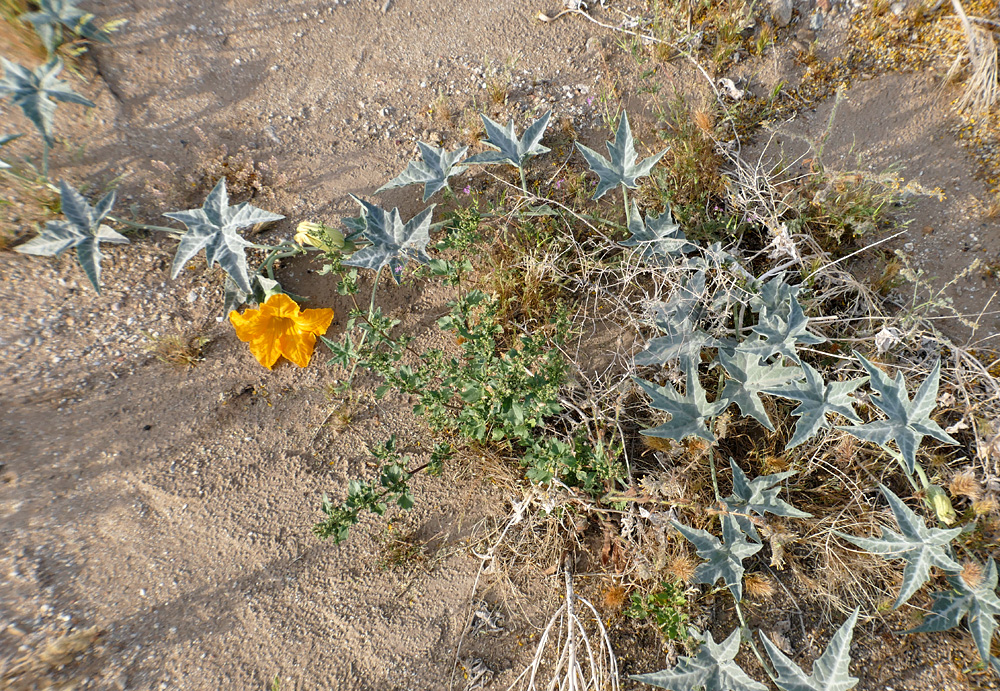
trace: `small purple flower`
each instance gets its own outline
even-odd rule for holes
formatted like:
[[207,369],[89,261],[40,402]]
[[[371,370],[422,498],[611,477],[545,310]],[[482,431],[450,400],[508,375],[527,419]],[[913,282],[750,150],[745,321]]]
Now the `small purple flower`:
[[563,179],[556,180],[555,187],[558,191],[559,190],[561,189],[563,181]]
[[471,191],[471,185],[467,185],[462,189],[462,193],[465,195],[469,195]]
[[589,96],[586,100],[587,105],[590,106],[592,105],[594,100],[594,96]]

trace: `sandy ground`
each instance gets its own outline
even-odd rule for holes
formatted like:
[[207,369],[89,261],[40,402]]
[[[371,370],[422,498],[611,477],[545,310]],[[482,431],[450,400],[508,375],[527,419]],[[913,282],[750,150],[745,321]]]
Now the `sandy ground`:
[[[511,500],[482,468],[457,466],[443,480],[418,480],[418,505],[410,515],[365,521],[340,547],[318,542],[310,533],[322,491],[338,495],[348,478],[371,471],[363,448],[396,432],[403,448],[419,458],[431,441],[400,398],[374,401],[371,382],[362,379],[345,424],[331,424],[345,409],[327,390],[340,373],[317,362],[305,371],[286,364],[270,372],[260,368],[221,317],[221,281],[200,269],[168,281],[173,242],[157,237],[107,249],[104,294],[96,296],[71,258],[49,261],[0,252],[0,671],[70,631],[97,627],[98,636],[66,670],[29,669],[11,689],[65,679],[83,689],[265,689],[280,677],[281,689],[464,689],[462,668],[453,674],[455,649],[484,586],[473,592],[481,562],[467,548],[507,514]],[[527,113],[551,108],[573,120],[582,137],[604,138],[596,96],[605,75],[618,73],[631,106],[649,113],[654,97],[629,91],[637,70],[615,45],[615,36],[581,20],[533,21],[540,7],[518,0],[454,3],[373,0],[180,2],[133,0],[88,3],[100,17],[129,19],[110,47],[94,48],[75,87],[99,106],[86,115],[61,107],[56,124],[83,148],[56,150],[53,167],[68,179],[104,182],[123,174],[121,206],[153,220],[158,212],[199,206],[220,144],[268,165],[253,203],[288,217],[266,239],[286,238],[300,219],[334,220],[357,211],[348,194],[367,196],[406,166],[417,139],[460,142],[463,108],[486,102],[491,69],[510,82],[509,100]],[[948,131],[950,117],[926,76],[887,76],[851,91],[829,149],[846,166],[852,146],[870,167],[899,162],[925,185],[948,190],[943,206],[920,200],[910,234],[897,242],[942,276],[959,271],[972,253],[1000,259],[1000,230],[977,211],[986,195]],[[496,675],[492,688],[504,688],[526,660],[529,639],[559,598],[559,580],[540,573],[533,588],[490,601],[504,617],[504,629],[467,637],[461,656],[482,658]],[[944,649],[887,666],[897,644],[872,634],[858,645],[866,660],[861,688],[968,688]],[[417,284],[384,293],[383,307],[427,340],[448,296]],[[151,338],[177,333],[210,337],[203,364],[187,369],[170,368],[147,351]],[[282,272],[285,287],[337,311],[334,338],[348,306],[302,262]],[[977,276],[956,293],[965,312],[982,310],[996,284]],[[419,548],[419,558],[391,565],[393,536],[402,532]],[[407,215],[420,207],[417,195],[402,190],[384,197]],[[826,125],[822,109],[788,125],[809,132]],[[455,115],[446,123],[428,110],[442,93]],[[665,68],[658,77],[668,89],[691,75]],[[657,665],[654,647],[633,665]],[[1000,324],[990,316],[981,329],[994,333]]]

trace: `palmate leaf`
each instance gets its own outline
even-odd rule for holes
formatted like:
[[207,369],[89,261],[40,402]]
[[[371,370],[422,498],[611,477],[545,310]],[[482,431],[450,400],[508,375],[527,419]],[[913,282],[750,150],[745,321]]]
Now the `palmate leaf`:
[[637,187],[637,178],[648,175],[653,167],[666,153],[666,149],[639,162],[627,114],[623,113],[613,142],[606,143],[610,157],[610,161],[599,153],[577,142],[576,146],[586,160],[591,170],[599,175],[599,182],[593,198],[598,199],[610,190],[620,185],[633,189]]
[[675,290],[667,302],[659,304],[654,310],[654,323],[665,334],[650,340],[645,351],[635,354],[635,363],[639,365],[662,364],[677,359],[683,363],[699,361],[702,348],[719,346],[720,342],[696,326],[704,314],[705,275],[704,271],[697,271],[679,288]]
[[0,82],[0,96],[8,96],[13,104],[21,108],[24,114],[38,130],[49,147],[53,146],[55,142],[53,131],[54,114],[57,107],[56,101],[74,103],[88,107],[95,107],[94,103],[73,91],[67,83],[56,78],[63,68],[62,60],[54,57],[33,71],[0,57],[0,62],[4,69],[4,77]]
[[636,248],[640,258],[650,264],[661,265],[696,249],[694,245],[688,242],[679,224],[674,223],[669,206],[660,216],[648,215],[644,220],[640,215],[637,204],[633,200],[628,222],[629,238],[618,243],[623,246]]
[[230,207],[224,176],[222,177],[207,197],[201,208],[178,212],[170,212],[162,215],[186,224],[188,230],[180,239],[171,270],[171,278],[175,278],[187,262],[204,248],[209,267],[217,262],[243,293],[252,293],[252,288],[245,255],[245,248],[253,245],[237,233],[238,229],[262,223],[277,221],[285,217],[255,207],[245,202]]
[[767,415],[759,394],[765,391],[801,377],[803,371],[798,367],[785,367],[779,363],[769,364],[761,364],[761,358],[738,349],[731,355],[723,351],[719,352],[719,361],[730,377],[726,383],[722,396],[739,406],[742,415],[752,417],[769,430],[774,431],[774,427]]
[[993,667],[1000,675],[1000,659],[990,654],[991,642],[997,626],[996,616],[1000,614],[1000,600],[996,593],[998,578],[996,564],[991,557],[975,586],[970,586],[960,574],[949,575],[947,579],[953,590],[934,593],[932,610],[924,619],[921,625],[903,633],[931,632],[947,630],[958,626],[964,616],[982,660]]
[[463,171],[465,167],[456,165],[464,156],[469,147],[462,147],[452,152],[447,152],[442,148],[435,147],[418,141],[423,161],[411,161],[401,174],[380,188],[375,192],[380,192],[415,184],[424,184],[423,202],[427,202],[435,193],[448,186],[448,177]]
[[49,54],[53,53],[63,41],[62,29],[65,28],[82,37],[99,42],[110,43],[110,35],[97,25],[95,16],[77,7],[78,0],[36,0],[38,11],[23,13],[20,18],[31,23],[41,39]]
[[96,207],[92,207],[82,195],[65,181],[60,181],[62,211],[67,221],[49,221],[40,235],[15,248],[19,253],[41,256],[57,256],[71,248],[75,248],[78,261],[95,290],[100,294],[101,257],[99,243],[127,244],[129,240],[101,222],[111,210],[115,199],[115,191],[110,192],[99,201]]
[[672,669],[646,674],[629,676],[634,680],[673,691],[766,691],[767,687],[749,677],[734,660],[740,648],[740,631],[737,627],[720,645],[714,642],[711,632],[706,631],[703,637],[694,633],[691,637],[702,641],[695,657],[680,657],[678,662]]
[[891,380],[881,369],[855,351],[855,355],[870,374],[870,385],[878,394],[870,399],[888,418],[862,425],[838,427],[861,439],[886,447],[889,441],[895,442],[910,474],[915,473],[916,451],[925,435],[946,443],[955,444],[959,443],[945,432],[929,416],[935,407],[940,373],[940,361],[938,361],[913,398],[909,400],[903,374],[898,371],[895,381]]
[[343,265],[357,266],[377,271],[386,266],[390,266],[390,273],[397,284],[401,282],[402,271],[408,261],[413,260],[426,265],[430,260],[425,251],[430,238],[430,225],[434,206],[433,204],[404,224],[396,207],[390,212],[351,195],[362,206],[365,225],[363,235],[372,244],[357,251],[348,259],[341,261]]
[[859,679],[849,676],[850,650],[852,635],[859,614],[857,608],[851,616],[838,630],[819,659],[814,662],[811,674],[807,676],[803,670],[788,657],[761,632],[760,637],[777,674],[776,685],[783,691],[846,691],[857,685]]
[[777,276],[762,284],[758,284],[757,293],[751,297],[749,304],[754,313],[773,314],[781,314],[786,320],[789,314],[791,302],[796,301],[798,295],[802,290],[802,285],[793,286],[785,282],[784,276]]
[[507,127],[503,127],[485,115],[481,115],[487,136],[483,143],[498,150],[485,152],[471,157],[465,162],[469,164],[497,164],[506,163],[522,169],[528,158],[549,152],[549,148],[542,146],[540,142],[551,116],[550,110],[527,127],[522,137],[516,137],[514,121],[510,121]]
[[786,357],[796,363],[800,363],[796,350],[798,344],[813,345],[825,342],[825,338],[815,335],[807,330],[808,320],[798,302],[793,296],[787,301],[788,313],[783,315],[781,307],[774,311],[762,309],[760,321],[752,328],[762,339],[755,341],[746,341],[739,346],[739,350],[758,355],[763,359],[767,359],[776,354]]
[[679,394],[671,385],[661,386],[639,378],[634,378],[635,382],[651,397],[651,407],[671,414],[671,420],[656,427],[639,431],[642,435],[671,439],[679,441],[689,436],[696,436],[711,442],[715,442],[715,436],[706,426],[708,421],[723,411],[728,405],[728,401],[724,400],[708,403],[703,389],[699,380],[696,365],[690,361],[685,363],[686,370],[686,389],[684,395]]
[[837,535],[870,553],[907,560],[900,591],[893,608],[901,607],[929,578],[931,565],[952,573],[962,570],[961,566],[955,561],[949,548],[950,542],[961,532],[962,528],[948,529],[928,528],[922,520],[885,486],[879,486],[889,504],[902,534],[897,533],[883,526],[880,539],[855,537],[835,531]]
[[726,509],[731,512],[741,529],[749,536],[760,543],[761,539],[749,514],[755,513],[762,517],[766,512],[779,516],[799,518],[809,518],[810,514],[796,508],[777,497],[782,488],[774,486],[795,474],[795,471],[787,471],[780,473],[757,477],[752,481],[748,481],[747,477],[731,457],[730,462],[733,478],[733,494],[723,500]]
[[790,449],[799,445],[813,436],[822,428],[833,428],[826,418],[826,414],[838,414],[853,422],[861,423],[852,406],[853,399],[849,394],[868,381],[868,377],[845,381],[825,382],[821,374],[807,363],[803,363],[802,368],[805,378],[804,382],[797,382],[790,385],[766,388],[763,392],[773,395],[801,402],[791,413],[799,417],[793,435],[785,449]]
[[[7,135],[0,137],[0,147],[1,147],[14,140],[22,136],[21,134],[15,134],[11,135]],[[0,160],[0,170],[7,169],[11,168],[11,166],[2,160]]]
[[724,515],[722,520],[723,534],[723,542],[704,530],[691,528],[676,521],[672,521],[673,525],[694,545],[699,556],[708,560],[697,567],[692,577],[692,582],[712,585],[721,577],[737,601],[742,601],[742,578],[744,571],[742,560],[762,550],[763,545],[748,542],[733,516]]

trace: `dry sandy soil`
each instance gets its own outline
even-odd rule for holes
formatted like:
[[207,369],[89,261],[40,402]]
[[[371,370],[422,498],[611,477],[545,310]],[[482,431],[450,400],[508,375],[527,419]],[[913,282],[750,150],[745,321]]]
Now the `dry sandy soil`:
[[[267,689],[279,677],[281,689],[464,689],[466,674],[452,665],[473,606],[491,585],[472,549],[507,513],[513,499],[504,482],[470,461],[448,471],[444,480],[418,480],[418,505],[410,514],[363,522],[342,546],[321,543],[310,534],[323,491],[339,497],[348,478],[367,472],[365,447],[396,432],[402,447],[419,457],[432,441],[412,418],[406,399],[373,400],[371,382],[362,379],[347,411],[326,389],[341,374],[318,361],[304,371],[286,363],[269,372],[259,366],[221,317],[221,281],[198,265],[169,282],[172,240],[143,236],[107,250],[103,295],[95,295],[71,257],[51,261],[0,252],[0,687],[18,688],[143,689]],[[589,140],[606,136],[594,99],[607,75],[614,75],[636,113],[652,113],[656,96],[635,94],[636,67],[616,44],[616,35],[575,17],[539,24],[535,12],[556,9],[519,0],[462,3],[365,0],[234,0],[196,3],[167,0],[111,0],[83,3],[101,17],[128,19],[111,46],[91,49],[73,86],[98,104],[86,115],[61,106],[56,126],[73,144],[56,149],[55,176],[104,183],[122,174],[120,206],[154,222],[158,212],[199,206],[222,144],[268,165],[253,203],[288,217],[266,239],[289,238],[297,221],[356,214],[348,195],[370,196],[411,159],[415,140],[437,138],[450,148],[461,138],[463,108],[488,101],[484,65],[509,69],[510,102],[526,111],[552,107]],[[853,88],[836,124],[828,161],[877,169],[899,161],[904,175],[947,190],[946,202],[920,201],[910,233],[896,241],[938,276],[950,277],[975,253],[998,260],[1000,228],[983,217],[986,193],[948,129],[951,117],[931,75],[891,75]],[[974,684],[959,671],[976,658],[966,638],[896,640],[872,625],[857,636],[859,689],[962,689]],[[466,636],[461,658],[481,658],[496,675],[484,688],[505,688],[530,654],[530,639],[557,604],[560,580],[539,570],[534,578],[489,591],[488,606],[503,616],[502,630]],[[427,340],[448,295],[416,284],[383,293],[382,306]],[[148,352],[152,339],[171,334],[207,336],[204,361],[192,368],[172,369]],[[346,315],[345,301],[305,263],[291,264],[280,273],[286,288]],[[654,638],[622,640],[628,673],[650,671],[663,660]],[[751,89],[795,73],[791,48],[780,43],[751,77]],[[982,311],[997,284],[976,273],[954,292],[964,312]],[[71,630],[83,633],[58,672],[40,652]],[[688,70],[663,67],[656,76],[666,93],[695,78]],[[790,132],[814,133],[827,122],[821,109],[787,125]],[[382,198],[411,215],[420,203],[409,189]],[[418,554],[392,564],[396,534],[406,535]],[[456,116],[446,124],[427,110],[444,93]],[[29,131],[21,116],[6,105],[4,131]],[[612,0],[596,14],[616,23],[627,6]],[[6,35],[3,54],[26,61],[31,54]],[[995,334],[1000,322],[990,315],[975,337]],[[639,138],[652,144],[651,121],[640,117]],[[811,5],[800,2],[796,22],[807,22]],[[834,36],[843,10],[819,34]],[[36,143],[28,136],[17,145],[27,154]]]

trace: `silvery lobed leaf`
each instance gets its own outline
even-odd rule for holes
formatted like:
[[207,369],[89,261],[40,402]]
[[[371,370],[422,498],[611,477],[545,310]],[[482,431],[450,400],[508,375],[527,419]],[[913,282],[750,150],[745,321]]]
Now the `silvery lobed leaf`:
[[646,674],[629,676],[634,680],[673,691],[766,691],[767,687],[749,677],[734,660],[740,646],[740,631],[737,627],[721,645],[714,642],[711,632],[706,631],[703,637],[694,633],[692,637],[702,641],[695,656],[691,657],[680,657],[678,662],[672,669]]
[[653,265],[661,265],[696,249],[694,245],[688,242],[678,223],[674,223],[669,205],[660,216],[648,215],[644,220],[640,215],[637,204],[633,200],[628,222],[629,238],[618,243],[623,246],[636,248],[641,259]]
[[528,158],[551,151],[540,143],[551,116],[550,110],[528,126],[521,138],[516,137],[514,121],[510,121],[507,127],[503,127],[485,115],[481,115],[488,138],[482,142],[498,150],[486,152],[470,157],[465,163],[472,164],[493,164],[506,163],[522,169]]
[[730,462],[733,475],[733,494],[723,500],[728,511],[733,512],[734,517],[741,528],[747,535],[760,543],[761,539],[749,514],[752,512],[762,516],[766,513],[785,517],[806,518],[812,515],[796,508],[777,497],[782,488],[774,486],[795,474],[795,471],[787,471],[780,473],[757,477],[752,481],[748,481],[746,476],[731,457]]
[[187,263],[201,250],[205,250],[207,263],[210,267],[216,263],[229,275],[237,287],[244,293],[252,293],[251,278],[246,264],[245,249],[252,244],[236,232],[241,228],[279,220],[285,217],[258,208],[245,202],[230,207],[224,176],[222,177],[207,197],[201,208],[178,212],[170,212],[162,215],[186,224],[188,230],[181,238],[175,255],[170,278],[175,278]]
[[856,355],[870,375],[870,386],[878,394],[871,397],[871,402],[884,413],[888,419],[871,422],[863,425],[838,427],[863,440],[876,443],[885,448],[889,441],[895,441],[909,473],[915,473],[916,451],[925,435],[946,443],[955,444],[959,443],[945,432],[929,416],[935,407],[940,373],[940,361],[938,361],[913,398],[909,400],[903,374],[899,371],[894,382],[881,369],[855,351]]
[[892,510],[902,534],[883,527],[879,538],[868,538],[854,537],[835,531],[837,535],[870,553],[907,560],[900,592],[894,604],[894,608],[901,606],[929,579],[931,565],[949,572],[961,571],[961,567],[954,559],[949,548],[950,542],[961,532],[962,528],[948,529],[928,528],[922,520],[885,486],[880,487]]
[[859,611],[856,609],[848,620],[841,626],[833,637],[822,655],[813,665],[812,674],[808,675],[765,636],[761,632],[760,636],[777,675],[776,684],[782,691],[847,691],[858,684],[858,679],[849,676],[850,654],[851,640]]
[[599,182],[593,198],[598,199],[610,190],[620,185],[633,189],[637,187],[637,179],[650,174],[653,167],[666,153],[666,149],[639,162],[627,114],[623,112],[613,143],[608,141],[606,145],[610,156],[610,160],[593,150],[577,142],[576,146],[586,160],[591,170],[599,175]]
[[[12,135],[6,135],[0,138],[0,146],[3,146],[12,141],[22,136],[21,134],[16,134]],[[0,160],[0,170],[8,169],[12,167],[4,161]]]
[[800,363],[796,350],[797,344],[814,345],[825,342],[826,338],[815,335],[807,330],[808,320],[797,300],[793,296],[788,303],[788,313],[784,316],[780,310],[773,312],[766,310],[762,311],[760,320],[753,330],[762,337],[759,341],[746,341],[739,346],[738,350],[757,355],[766,360],[776,354],[786,357],[796,363]]
[[743,559],[753,555],[762,549],[763,545],[748,543],[733,516],[724,515],[722,520],[723,532],[723,542],[706,531],[691,528],[676,521],[671,522],[695,547],[699,556],[708,560],[697,567],[692,578],[692,582],[713,585],[720,577],[738,602],[742,600]]
[[805,381],[783,386],[764,388],[765,393],[801,402],[791,413],[799,417],[793,435],[785,449],[792,449],[812,437],[822,428],[830,428],[833,426],[827,421],[826,414],[838,414],[856,423],[861,423],[852,406],[853,399],[849,394],[868,381],[868,377],[845,381],[833,381],[827,384],[820,373],[808,364],[802,364]]
[[737,349],[732,355],[720,350],[719,360],[730,378],[726,383],[722,395],[738,405],[743,415],[753,417],[770,431],[776,430],[767,415],[759,395],[769,389],[800,378],[802,374],[801,368],[781,366],[780,362],[772,364],[761,364],[760,357]]
[[424,184],[423,202],[427,202],[431,196],[447,186],[449,177],[462,171],[465,167],[456,165],[464,156],[469,147],[463,147],[452,152],[447,152],[442,148],[435,147],[418,141],[422,156],[422,162],[411,161],[401,174],[377,190],[379,192],[415,184]]
[[675,290],[668,301],[654,307],[654,323],[665,335],[651,339],[646,349],[635,356],[635,363],[639,365],[662,364],[678,358],[682,364],[689,362],[698,363],[702,349],[708,347],[717,347],[720,342],[696,326],[704,314],[705,275],[703,271],[697,271],[682,286]]
[[63,67],[62,61],[55,56],[33,71],[0,57],[0,61],[4,68],[4,77],[0,82],[0,96],[9,96],[13,104],[21,108],[24,114],[40,132],[48,146],[54,146],[53,121],[57,105],[53,100],[78,104],[93,108],[95,104],[72,90],[67,83],[57,78]]
[[53,53],[62,41],[62,26],[78,35],[88,39],[110,44],[110,36],[96,24],[96,17],[76,6],[78,0],[36,0],[39,10],[20,15],[21,19],[32,23],[49,54]]
[[755,280],[750,287],[752,289],[756,288],[757,292],[751,298],[749,303],[752,310],[756,313],[781,315],[785,320],[789,316],[791,304],[802,290],[802,286],[798,285],[794,286],[786,283],[783,276],[777,276],[762,284]]
[[430,225],[434,206],[433,204],[404,224],[397,208],[389,212],[351,195],[362,206],[365,223],[364,237],[372,244],[357,251],[348,259],[343,260],[341,264],[361,267],[377,271],[389,265],[391,275],[398,285],[401,281],[401,275],[407,261],[412,260],[425,264],[431,260],[426,253],[426,246],[430,239]]
[[679,394],[671,385],[661,386],[636,377],[635,382],[651,397],[650,405],[656,409],[669,413],[672,417],[669,421],[650,429],[641,430],[640,434],[680,441],[689,436],[698,436],[710,442],[715,442],[715,436],[706,426],[709,420],[723,411],[729,405],[725,399],[708,404],[704,390],[699,380],[696,365],[688,360],[686,364],[686,391],[684,395]]
[[949,591],[933,593],[933,606],[921,625],[903,633],[944,631],[958,626],[964,616],[982,660],[990,665],[1000,674],[1000,659],[991,654],[991,642],[997,626],[996,616],[1000,614],[1000,600],[996,593],[998,577],[995,561],[990,558],[985,569],[971,585],[959,574],[948,575],[947,580],[952,587]]
[[92,207],[82,195],[65,181],[60,181],[62,211],[67,221],[49,221],[40,235],[15,248],[16,252],[39,256],[57,256],[71,248],[75,248],[77,259],[95,290],[100,294],[101,257],[99,243],[127,244],[129,240],[101,222],[111,210],[115,199],[115,191],[110,192],[99,201],[96,207]]

